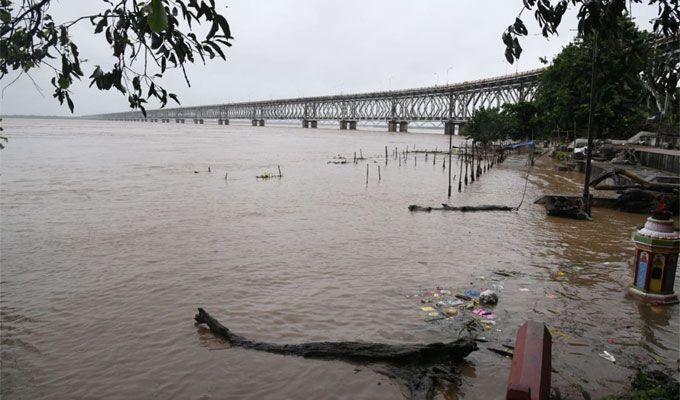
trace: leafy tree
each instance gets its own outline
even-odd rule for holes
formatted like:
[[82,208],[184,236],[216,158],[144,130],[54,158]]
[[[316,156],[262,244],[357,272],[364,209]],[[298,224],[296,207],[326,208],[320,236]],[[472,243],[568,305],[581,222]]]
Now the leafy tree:
[[[595,106],[593,110],[593,131],[603,138],[626,138],[638,131],[645,121],[647,115],[646,108],[647,92],[640,77],[653,61],[653,36],[637,29],[631,20],[622,18],[611,29],[606,37],[598,40],[595,62]],[[590,92],[594,37],[579,37],[575,42],[564,48],[542,75],[536,98],[537,106],[551,128],[573,129],[582,134],[587,130]]]
[[484,144],[503,139],[522,140],[534,137],[541,137],[541,122],[539,118],[540,111],[534,102],[520,102],[515,104],[509,103],[505,104],[502,108],[481,109],[475,112],[470,120],[464,125],[463,132],[465,135],[477,142]]
[[[610,28],[618,25],[622,19],[628,16],[633,3],[637,4],[644,3],[657,9],[657,16],[653,21],[653,30],[656,36],[676,45],[680,43],[680,11],[677,0],[522,0],[522,6],[515,20],[502,35],[506,59],[511,63],[520,58],[522,51],[519,39],[529,34],[523,20],[523,12],[532,12],[544,37],[556,35],[566,11],[571,7],[578,9],[577,17],[578,23],[578,36],[586,40],[607,40],[612,33],[618,33]],[[668,53],[665,61],[656,56],[657,63],[648,66],[643,82],[654,98],[660,120],[667,118],[665,122],[673,124],[673,131],[677,133],[677,125],[680,121],[678,107],[680,94],[677,89],[677,78],[680,73],[680,61],[676,55]]]
[[[153,0],[146,1],[130,0],[103,0],[103,10],[97,14],[81,16],[71,21],[56,23],[49,12],[53,0],[0,0],[0,80],[12,71],[18,71],[20,75],[29,75],[36,68],[47,67],[55,73],[50,82],[54,88],[53,96],[62,104],[65,100],[72,113],[74,108],[70,89],[75,79],[80,80],[84,75],[85,62],[70,34],[71,27],[86,20],[92,25],[94,34],[99,35],[110,46],[115,62],[109,66],[90,66],[89,84],[100,90],[109,90],[113,88],[127,96],[131,108],[138,108],[145,114],[145,104],[153,97],[164,107],[169,98],[179,103],[178,97],[158,84],[157,79],[162,77],[168,68],[177,68],[183,71],[186,82],[190,85],[185,69],[186,64],[215,57],[226,59],[224,51],[230,45],[231,33],[226,19],[216,8],[214,0]],[[193,26],[208,23],[210,28],[205,35],[198,35],[192,31]]]
[[482,143],[484,145],[506,137],[508,126],[508,121],[498,108],[486,109],[482,108],[477,110],[463,127],[463,133],[466,137],[471,138],[476,142]]
[[555,35],[565,13],[570,5],[578,9],[577,17],[578,21],[578,35],[582,37],[595,36],[606,37],[612,26],[616,26],[621,19],[629,14],[629,5],[643,3],[657,6],[657,17],[654,21],[653,28],[655,32],[667,38],[675,38],[680,31],[680,12],[678,8],[678,0],[522,0],[522,7],[513,24],[509,25],[502,36],[502,40],[506,47],[505,54],[507,60],[511,63],[520,58],[522,48],[519,42],[519,38],[528,35],[528,30],[523,22],[522,15],[525,11],[534,13],[534,17],[540,26],[541,32],[544,37]]
[[514,104],[510,103],[503,105],[501,113],[504,117],[505,127],[504,132],[510,139],[517,140],[521,140],[531,138],[537,138],[545,134],[541,130],[541,121],[540,117],[541,113],[535,102],[529,102],[523,101]]

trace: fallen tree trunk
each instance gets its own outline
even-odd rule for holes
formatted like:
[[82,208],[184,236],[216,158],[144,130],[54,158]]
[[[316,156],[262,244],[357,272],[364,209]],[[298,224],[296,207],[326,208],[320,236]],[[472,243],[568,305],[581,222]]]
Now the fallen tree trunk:
[[517,209],[514,207],[499,205],[466,206],[456,207],[450,206],[446,204],[442,204],[442,207],[426,207],[415,205],[409,205],[409,211],[418,211],[429,212],[435,210],[452,211],[469,212],[492,211],[513,211]]
[[284,355],[291,355],[315,359],[340,360],[365,363],[387,363],[395,365],[421,364],[431,364],[461,360],[477,348],[475,341],[470,338],[464,338],[445,343],[418,344],[410,345],[395,345],[366,342],[315,342],[296,344],[281,344],[253,341],[232,332],[211,316],[203,308],[198,308],[198,312],[195,316],[195,322],[206,324],[214,334],[224,339],[231,345],[249,349]]
[[436,388],[460,384],[460,373],[458,362],[477,348],[475,340],[471,338],[461,339],[447,343],[437,343],[422,345],[394,345],[360,342],[320,342],[296,344],[278,344],[252,341],[234,333],[220,323],[200,307],[195,317],[197,324],[206,324],[212,333],[222,338],[232,345],[276,354],[298,356],[326,360],[337,360],[369,364],[374,371],[397,381],[407,389],[411,399],[421,399],[428,400],[434,397]]
[[621,190],[617,187],[623,187],[628,185],[619,185],[615,186],[603,185],[597,185],[608,178],[615,176],[622,176],[639,185],[637,188],[648,190],[669,192],[680,189],[680,185],[676,184],[668,183],[651,182],[639,176],[631,171],[618,168],[604,174],[589,183],[591,186],[599,190]]

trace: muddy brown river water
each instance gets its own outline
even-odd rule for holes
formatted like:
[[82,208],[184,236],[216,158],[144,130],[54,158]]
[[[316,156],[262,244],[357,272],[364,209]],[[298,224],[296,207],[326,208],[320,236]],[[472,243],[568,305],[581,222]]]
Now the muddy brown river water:
[[[412,343],[452,340],[457,333],[456,320],[431,323],[412,295],[440,285],[458,291],[502,285],[495,326],[481,334],[494,343],[513,338],[521,322],[530,318],[546,322],[553,334],[553,386],[565,388],[578,383],[598,395],[622,391],[635,367],[649,365],[677,369],[680,336],[678,307],[650,307],[624,295],[630,277],[631,233],[646,217],[596,208],[594,222],[551,219],[532,201],[545,192],[578,193],[581,174],[556,172],[550,161],[541,159],[528,174],[524,157],[513,157],[452,197],[452,205],[519,204],[527,175],[526,198],[519,212],[461,213],[448,212],[410,213],[408,204],[433,205],[446,201],[447,172],[421,154],[401,166],[393,159],[369,159],[369,181],[366,185],[366,163],[340,165],[326,164],[336,154],[352,157],[354,150],[370,157],[384,157],[384,147],[446,148],[448,140],[443,134],[345,131],[274,126],[265,127],[60,120],[5,119],[4,127],[10,140],[1,154],[0,290],[2,399],[305,399],[404,399],[404,388],[370,367],[261,353],[227,346],[192,321],[196,307],[203,307],[235,332],[260,340],[283,342],[346,340]],[[461,385],[440,388],[438,398],[503,399],[511,361],[481,347],[461,365]],[[254,177],[281,164],[284,178],[262,181]],[[604,349],[616,357],[615,364],[597,355]],[[507,277],[493,273],[500,269],[517,273]]]

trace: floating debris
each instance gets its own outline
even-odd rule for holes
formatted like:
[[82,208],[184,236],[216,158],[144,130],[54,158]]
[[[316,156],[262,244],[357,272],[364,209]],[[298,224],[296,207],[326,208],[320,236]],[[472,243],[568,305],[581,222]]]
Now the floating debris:
[[345,157],[339,156],[335,157],[332,157],[334,158],[326,163],[328,164],[348,164],[348,160]]
[[481,304],[490,305],[496,305],[498,302],[498,296],[494,291],[490,290],[486,290],[480,293],[479,300]]
[[282,178],[282,175],[280,166],[276,166],[278,167],[278,175],[275,175],[274,173],[267,171],[266,171],[262,174],[255,177],[258,179],[267,179],[278,178]]
[[493,271],[494,274],[501,276],[507,277],[511,277],[521,275],[521,272],[516,271],[512,271],[501,269]]
[[617,361],[616,360],[615,357],[605,350],[604,352],[597,354],[601,357],[613,363]]
[[508,357],[511,358],[514,356],[514,353],[503,349],[493,348],[494,347],[489,347],[486,349],[502,356]]

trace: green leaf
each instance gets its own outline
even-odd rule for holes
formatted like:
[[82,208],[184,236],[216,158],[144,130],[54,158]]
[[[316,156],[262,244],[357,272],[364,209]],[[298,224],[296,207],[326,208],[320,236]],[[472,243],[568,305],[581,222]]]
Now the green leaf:
[[162,0],[152,0],[151,5],[151,12],[148,17],[148,22],[149,26],[154,32],[159,33],[163,31],[167,28],[168,24],[168,19],[166,11],[163,5]]
[[65,76],[60,74],[59,77],[58,81],[59,85],[59,88],[63,89],[67,89],[68,88],[70,84],[68,78]]
[[74,104],[69,95],[67,94],[66,93],[66,98],[68,106],[71,112],[72,114],[74,110]]
[[507,47],[505,51],[505,56],[507,61],[511,64],[515,63],[514,62],[514,58],[513,51],[511,47]]

